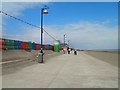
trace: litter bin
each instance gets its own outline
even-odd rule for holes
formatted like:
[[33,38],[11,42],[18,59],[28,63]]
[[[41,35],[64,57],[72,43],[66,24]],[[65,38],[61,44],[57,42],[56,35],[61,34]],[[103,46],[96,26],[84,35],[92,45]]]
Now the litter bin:
[[38,63],[43,63],[43,57],[44,53],[40,53],[39,51],[37,58]]

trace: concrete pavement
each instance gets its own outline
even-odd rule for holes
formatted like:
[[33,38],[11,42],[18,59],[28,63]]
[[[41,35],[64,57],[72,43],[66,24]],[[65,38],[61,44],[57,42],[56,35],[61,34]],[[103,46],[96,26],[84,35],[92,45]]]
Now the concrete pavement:
[[[79,52],[79,53],[77,56],[72,54],[65,54],[58,56],[56,56],[47,60],[43,64],[37,63],[34,64],[23,68],[13,73],[3,75],[2,78],[2,84],[3,88],[118,88],[118,67],[102,61],[102,60],[97,59],[88,55],[83,52]],[[12,73],[12,70],[11,71]]]

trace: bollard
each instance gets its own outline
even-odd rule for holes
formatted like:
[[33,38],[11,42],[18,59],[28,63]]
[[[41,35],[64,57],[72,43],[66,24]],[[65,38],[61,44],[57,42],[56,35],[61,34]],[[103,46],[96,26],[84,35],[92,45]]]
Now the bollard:
[[45,54],[41,53],[38,53],[38,55],[37,59],[38,63],[43,63],[43,55]]

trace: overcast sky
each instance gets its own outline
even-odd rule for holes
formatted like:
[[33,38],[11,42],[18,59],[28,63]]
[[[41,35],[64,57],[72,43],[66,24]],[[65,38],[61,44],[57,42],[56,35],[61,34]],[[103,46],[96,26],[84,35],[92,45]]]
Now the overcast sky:
[[[107,2],[101,2],[103,3],[98,2],[94,3],[94,2],[55,2],[37,3],[29,2],[19,3],[5,2],[3,3],[2,4],[2,10],[8,13],[9,14],[17,17],[33,24],[40,26],[40,8],[46,5],[50,8],[48,10],[49,14],[48,15],[44,15],[44,29],[49,32],[52,36],[63,42],[63,35],[66,34],[66,43],[69,39],[70,41],[70,46],[75,48],[86,49],[117,49],[118,45],[118,3],[116,2],[111,2],[113,3]],[[3,15],[3,19],[2,24],[3,28],[2,29],[3,33],[3,37],[13,39],[19,40],[30,41],[39,43],[40,41],[40,31],[39,29],[25,24],[13,19],[8,17],[8,16]],[[54,40],[44,33],[44,43],[47,44],[53,44]]]

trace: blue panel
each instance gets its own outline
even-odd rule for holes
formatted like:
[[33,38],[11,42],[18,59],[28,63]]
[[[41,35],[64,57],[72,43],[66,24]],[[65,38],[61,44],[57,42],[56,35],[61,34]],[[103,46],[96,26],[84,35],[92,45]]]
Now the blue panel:
[[36,43],[32,43],[32,49],[35,50],[36,50]]

